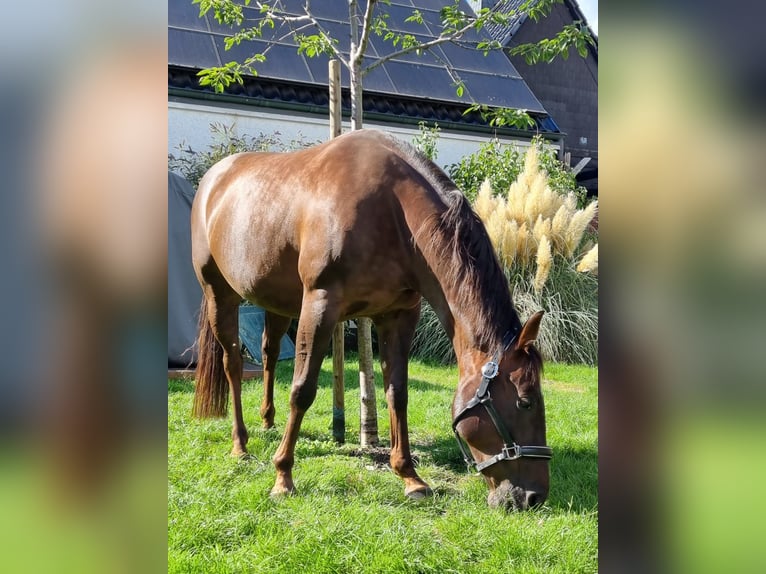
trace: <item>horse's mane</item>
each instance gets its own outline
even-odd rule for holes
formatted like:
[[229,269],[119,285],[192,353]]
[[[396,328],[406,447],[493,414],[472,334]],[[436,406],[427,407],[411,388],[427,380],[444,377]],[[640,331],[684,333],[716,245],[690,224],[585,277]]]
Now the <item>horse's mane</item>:
[[390,140],[408,162],[433,188],[445,205],[446,209],[427,218],[415,235],[415,239],[443,286],[456,295],[454,313],[466,313],[475,310],[470,322],[473,327],[474,345],[489,352],[500,343],[509,329],[520,329],[520,321],[513,304],[507,278],[500,265],[483,223],[473,210],[466,198],[441,168],[409,144],[389,136]]

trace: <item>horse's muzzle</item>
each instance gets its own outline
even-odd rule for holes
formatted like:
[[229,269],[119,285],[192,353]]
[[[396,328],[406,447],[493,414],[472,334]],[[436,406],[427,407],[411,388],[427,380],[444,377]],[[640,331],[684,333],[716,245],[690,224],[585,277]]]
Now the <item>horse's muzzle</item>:
[[503,508],[507,511],[516,510],[528,510],[542,505],[547,497],[547,493],[539,490],[528,490],[518,487],[512,487],[509,483],[505,482],[489,493],[488,498],[488,503],[491,508]]

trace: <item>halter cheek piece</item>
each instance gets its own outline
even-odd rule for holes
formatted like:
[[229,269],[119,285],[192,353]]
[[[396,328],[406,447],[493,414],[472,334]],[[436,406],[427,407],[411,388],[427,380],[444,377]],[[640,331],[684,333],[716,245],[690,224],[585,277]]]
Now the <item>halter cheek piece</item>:
[[[464,459],[469,468],[474,467],[479,472],[499,462],[506,460],[515,460],[523,457],[547,459],[552,458],[552,450],[547,446],[522,446],[517,444],[502,420],[494,406],[489,391],[489,383],[497,376],[499,367],[498,362],[500,357],[510,346],[516,338],[516,334],[509,332],[506,336],[503,347],[497,351],[492,359],[482,367],[482,380],[475,394],[453,420],[452,428]],[[502,451],[484,462],[477,462],[473,457],[467,445],[460,437],[457,426],[462,419],[466,417],[468,412],[478,405],[484,406],[503,442]]]

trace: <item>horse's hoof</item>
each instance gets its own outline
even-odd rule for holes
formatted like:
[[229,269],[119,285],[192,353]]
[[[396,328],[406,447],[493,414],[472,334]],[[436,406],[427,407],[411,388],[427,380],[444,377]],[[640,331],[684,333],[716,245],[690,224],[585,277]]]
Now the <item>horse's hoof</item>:
[[433,495],[433,490],[426,485],[417,487],[416,487],[411,490],[405,490],[405,494],[409,499],[414,500],[420,500],[429,497]]
[[248,453],[246,449],[240,448],[236,448],[236,447],[231,450],[230,456],[234,458],[243,459],[248,457]]
[[296,491],[294,487],[290,488],[280,487],[274,486],[270,492],[270,498],[275,499],[280,499],[289,496],[295,495]]

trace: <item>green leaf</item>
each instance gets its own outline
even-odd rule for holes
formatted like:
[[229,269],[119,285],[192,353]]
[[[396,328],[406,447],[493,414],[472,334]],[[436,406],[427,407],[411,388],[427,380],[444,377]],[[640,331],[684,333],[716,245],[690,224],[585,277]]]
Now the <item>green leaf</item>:
[[405,19],[405,22],[414,22],[419,24],[423,24],[424,22],[422,14],[420,10],[416,9],[415,9],[412,14],[412,15]]

